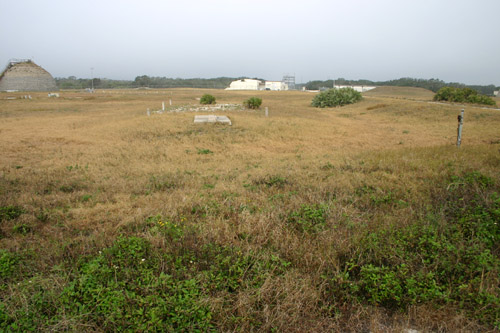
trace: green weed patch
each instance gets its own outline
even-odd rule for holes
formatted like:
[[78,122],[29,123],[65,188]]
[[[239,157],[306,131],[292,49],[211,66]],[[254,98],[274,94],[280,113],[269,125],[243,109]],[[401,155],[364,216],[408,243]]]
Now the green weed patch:
[[435,210],[445,212],[445,217],[442,221],[430,215],[426,219],[402,228],[398,227],[365,233],[359,240],[359,251],[353,254],[351,259],[345,258],[343,272],[332,279],[332,289],[335,296],[348,300],[354,299],[389,308],[406,309],[409,305],[430,302],[437,305],[449,304],[462,309],[482,322],[500,326],[500,293],[498,287],[500,280],[499,270],[500,266],[500,198],[495,189],[492,180],[478,173],[468,173],[460,177],[453,177],[447,187],[445,199]]
[[14,206],[10,205],[11,206],[6,206],[0,207],[0,222],[3,221],[12,220],[17,218],[25,212],[23,208],[18,206]]

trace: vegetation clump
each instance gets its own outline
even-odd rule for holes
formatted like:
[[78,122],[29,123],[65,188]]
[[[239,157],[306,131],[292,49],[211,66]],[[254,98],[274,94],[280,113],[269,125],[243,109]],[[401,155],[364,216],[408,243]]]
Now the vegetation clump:
[[246,107],[252,109],[259,109],[262,103],[262,99],[257,97],[252,97],[247,100],[244,101],[243,104]]
[[299,231],[303,232],[312,233],[320,231],[326,226],[327,207],[323,205],[302,205],[300,209],[291,213],[288,217],[288,222],[292,225]]
[[500,282],[498,271],[500,260],[498,256],[500,237],[500,230],[498,223],[500,216],[500,198],[493,184],[493,180],[477,172],[473,172],[458,176],[452,176],[445,193],[435,209],[444,216],[443,222],[430,215],[426,219],[404,227],[395,226],[367,231],[359,240],[359,249],[347,256],[343,265],[343,271],[331,280],[336,299],[364,301],[370,304],[388,308],[405,310],[408,306],[422,303],[445,304],[458,307],[479,320],[496,326],[500,326],[500,294],[497,287]]
[[0,249],[0,279],[3,279],[13,275],[14,269],[17,265],[18,259],[16,255],[6,250]]
[[204,94],[201,98],[200,100],[200,104],[208,105],[217,103],[216,102],[216,98],[212,95],[208,94]]
[[24,211],[21,207],[10,205],[12,206],[6,206],[0,207],[0,221],[7,220],[12,220],[18,218],[22,213],[23,215]]
[[320,93],[314,97],[311,104],[312,106],[321,108],[330,107],[343,106],[348,104],[352,104],[358,102],[362,99],[361,93],[358,92],[352,88],[348,87],[347,88],[333,89],[328,90]]
[[466,103],[486,105],[496,105],[496,102],[491,98],[487,96],[479,94],[477,91],[470,88],[443,87],[436,93],[434,97],[434,101],[443,101],[461,103]]

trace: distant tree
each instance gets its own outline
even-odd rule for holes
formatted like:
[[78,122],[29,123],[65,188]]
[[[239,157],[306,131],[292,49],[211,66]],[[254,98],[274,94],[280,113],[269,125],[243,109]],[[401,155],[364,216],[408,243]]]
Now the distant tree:
[[135,85],[139,87],[149,87],[151,83],[151,79],[146,75],[142,75],[144,76],[139,76],[135,78],[134,82],[134,86]]

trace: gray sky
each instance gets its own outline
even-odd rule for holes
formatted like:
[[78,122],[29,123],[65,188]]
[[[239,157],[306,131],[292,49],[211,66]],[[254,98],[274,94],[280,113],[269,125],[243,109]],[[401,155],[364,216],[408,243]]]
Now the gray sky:
[[132,80],[141,75],[189,78],[195,77],[244,76],[280,80],[285,73],[295,73],[297,83],[342,77],[350,79],[388,80],[402,77],[433,78],[470,84],[494,84],[500,87],[500,0],[301,0],[175,0],[114,0],[84,1],[0,0],[0,67],[5,66],[10,58],[31,58],[55,77],[76,76],[90,78],[92,69],[95,77]]

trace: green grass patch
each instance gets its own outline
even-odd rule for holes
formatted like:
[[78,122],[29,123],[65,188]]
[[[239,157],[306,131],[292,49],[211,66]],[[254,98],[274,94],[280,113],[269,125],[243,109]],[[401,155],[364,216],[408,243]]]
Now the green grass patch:
[[13,253],[6,250],[0,249],[0,278],[3,279],[7,278],[13,275],[15,269],[19,260],[18,259],[17,255]]
[[326,219],[328,210],[326,206],[317,204],[311,205],[304,204],[297,210],[290,213],[288,217],[287,222],[297,230],[301,232],[313,233],[318,232],[324,229],[326,225]]
[[18,206],[8,205],[10,206],[6,206],[0,207],[0,221],[2,221],[13,220],[17,218],[25,212],[23,208]]

